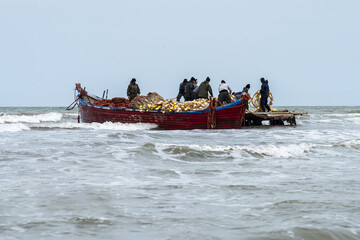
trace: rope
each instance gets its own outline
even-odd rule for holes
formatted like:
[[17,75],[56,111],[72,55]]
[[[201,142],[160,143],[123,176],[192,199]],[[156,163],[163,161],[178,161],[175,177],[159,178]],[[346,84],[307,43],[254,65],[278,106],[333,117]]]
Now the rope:
[[71,110],[75,108],[78,104],[77,102],[78,100],[77,98],[75,101],[66,108],[66,110]]
[[[207,123],[207,127],[208,129],[212,129],[216,127],[216,117],[215,110],[218,106],[219,103],[223,108],[228,109],[232,108],[236,108],[239,106],[233,106],[227,107],[222,104],[217,98],[213,97],[214,98],[211,98],[209,105],[209,109]],[[241,111],[239,111],[238,121],[239,125],[241,125],[243,121],[245,127],[245,120],[244,122],[245,116],[241,116],[243,111],[242,111],[245,107],[246,106],[246,102],[245,102],[240,105],[241,107]]]
[[[227,107],[222,104],[216,97],[215,99],[217,100],[217,104],[218,102],[222,107],[226,109],[229,108],[229,109],[232,108],[237,108],[238,106],[239,105],[233,106],[229,106]],[[242,103],[241,105],[245,106],[246,104],[246,102]]]
[[[76,98],[74,101],[74,102],[69,105],[66,109],[67,110],[71,110],[75,108],[75,106],[79,105],[78,104],[78,100],[86,93],[85,90],[81,89],[82,90],[79,90],[76,88],[75,87],[74,94],[74,98],[77,97]],[[76,90],[78,90],[79,91],[79,95],[76,97],[76,94]]]
[[212,129],[216,127],[216,117],[215,110],[217,107],[217,102],[218,102],[217,98],[211,98],[209,105],[209,109],[207,123],[207,127],[208,129]]

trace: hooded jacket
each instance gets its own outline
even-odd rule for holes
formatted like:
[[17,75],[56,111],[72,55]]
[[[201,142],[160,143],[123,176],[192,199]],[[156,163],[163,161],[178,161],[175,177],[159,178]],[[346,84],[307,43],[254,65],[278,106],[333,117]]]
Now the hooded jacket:
[[260,92],[262,96],[267,97],[269,96],[269,87],[268,82],[267,80],[263,82],[261,86]]
[[138,95],[136,94],[140,94],[140,90],[139,86],[135,83],[131,83],[128,85],[127,92],[127,96],[131,96],[132,97]]
[[193,94],[193,91],[196,87],[192,81],[190,83],[189,81],[185,87],[185,98],[192,98]]
[[209,83],[209,81],[204,81],[200,84],[198,92],[198,97],[201,98],[208,98],[208,91],[212,97],[213,95],[213,94],[211,86]]

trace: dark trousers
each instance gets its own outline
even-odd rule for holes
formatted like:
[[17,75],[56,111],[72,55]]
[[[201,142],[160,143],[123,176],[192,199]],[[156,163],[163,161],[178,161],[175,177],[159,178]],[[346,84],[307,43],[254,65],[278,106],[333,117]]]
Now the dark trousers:
[[180,102],[181,97],[184,97],[185,100],[185,98],[184,93],[179,92],[176,99],[178,103],[179,102]]
[[222,104],[225,100],[228,104],[229,103],[231,102],[231,99],[229,95],[228,91],[224,90],[220,92],[218,98],[218,99]]
[[263,112],[266,112],[266,110],[271,111],[271,110],[267,102],[268,100],[268,96],[261,95],[260,104],[261,108]]
[[130,102],[138,95],[136,94],[130,94],[129,97],[129,102]]

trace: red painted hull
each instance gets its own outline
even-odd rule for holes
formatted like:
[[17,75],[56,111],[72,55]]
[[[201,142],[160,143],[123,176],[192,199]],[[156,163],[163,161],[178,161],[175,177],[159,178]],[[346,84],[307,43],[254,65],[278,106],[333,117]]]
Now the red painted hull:
[[[81,122],[86,123],[97,122],[101,123],[106,122],[137,123],[148,123],[157,124],[159,128],[173,130],[198,129],[208,129],[208,111],[203,111],[187,113],[164,113],[156,111],[141,111],[136,109],[114,108],[97,106],[79,101],[79,111]],[[239,129],[243,123],[245,112],[245,105],[239,101],[235,103],[228,104],[223,107],[219,107],[215,109],[216,122],[215,129]]]

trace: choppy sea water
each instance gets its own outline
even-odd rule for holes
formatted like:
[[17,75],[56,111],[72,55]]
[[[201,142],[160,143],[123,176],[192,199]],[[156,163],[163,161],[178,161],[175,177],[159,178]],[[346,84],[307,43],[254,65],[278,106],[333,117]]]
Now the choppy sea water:
[[0,239],[250,239],[315,239],[360,239],[360,107],[286,107],[290,110],[305,111],[310,114],[298,118],[296,127],[272,127],[248,128],[237,130],[208,130],[174,131],[157,130],[154,125],[109,123],[77,124],[77,110],[67,111],[62,108],[0,108]]

